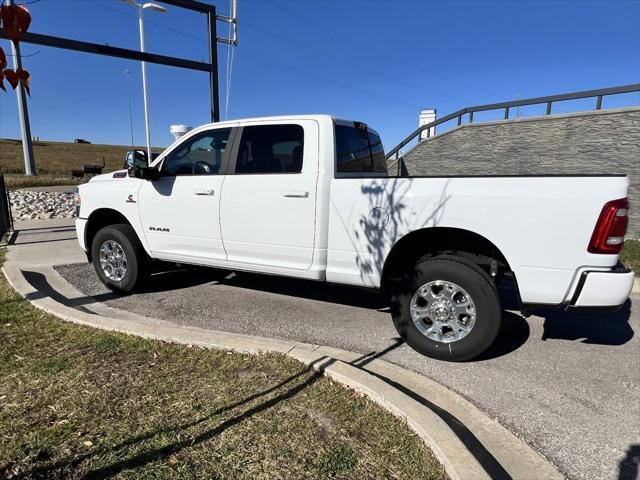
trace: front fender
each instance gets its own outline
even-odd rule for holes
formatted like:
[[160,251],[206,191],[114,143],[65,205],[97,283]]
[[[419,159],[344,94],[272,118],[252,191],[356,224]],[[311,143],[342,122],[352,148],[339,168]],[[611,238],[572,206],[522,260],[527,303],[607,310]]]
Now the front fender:
[[79,221],[86,221],[82,233],[78,227],[78,221],[76,225],[80,243],[86,251],[90,251],[90,238],[100,228],[105,225],[124,221],[132,226],[147,254],[150,254],[140,219],[138,208],[138,193],[143,180],[127,177],[114,179],[110,181],[91,182],[80,186],[79,191],[81,199],[80,217]]

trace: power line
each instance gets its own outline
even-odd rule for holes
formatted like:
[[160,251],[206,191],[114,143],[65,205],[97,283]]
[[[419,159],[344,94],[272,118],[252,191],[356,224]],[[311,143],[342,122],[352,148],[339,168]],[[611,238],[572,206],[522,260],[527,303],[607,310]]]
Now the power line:
[[382,50],[343,33],[337,30],[275,3],[271,0],[264,0],[264,1],[277,8],[289,14],[346,39],[370,50],[376,51],[381,54],[393,58],[397,61],[428,74],[459,85],[471,89],[484,93],[493,97],[504,98],[502,95],[473,86],[443,75],[425,68],[422,66],[409,61],[390,52]]
[[[230,93],[232,77],[233,64],[234,58],[234,54],[236,46],[230,41],[227,45],[227,66],[226,75],[225,98],[225,120],[228,119],[228,114],[230,98]],[[228,30],[228,37],[231,38],[232,36],[232,30],[236,27],[229,21]],[[230,0],[230,11],[233,12],[233,1],[235,0]]]
[[[21,53],[20,56],[22,58],[27,58],[36,56],[41,53],[41,49],[36,51],[32,53],[26,54]],[[14,55],[12,54],[6,54],[5,52],[5,56],[8,57],[14,57]]]
[[[145,18],[144,20],[145,24],[150,24],[155,26],[184,36],[189,38],[203,42],[208,43],[208,40],[202,38],[194,35],[192,35],[180,30]],[[138,16],[122,10],[105,5],[97,1],[93,0],[84,0],[85,2],[99,7],[137,20]]]
[[380,71],[335,55],[312,46],[303,43],[259,26],[255,25],[243,20],[238,22],[240,23],[291,43],[321,55],[326,56],[344,63],[369,72],[379,76],[431,94],[450,99],[450,100],[459,101],[469,104],[477,102],[466,99],[438,92],[390,75]]
[[421,106],[414,103],[404,101],[356,87],[339,82],[323,77],[286,65],[274,62],[252,54],[238,50],[238,54],[245,56],[282,68],[293,71],[306,76],[323,81],[345,88],[393,102],[417,108],[421,108]]
[[[380,76],[417,89],[422,90],[428,93],[452,100],[467,103],[477,103],[466,99],[449,95],[429,89],[423,87],[389,75],[359,64],[333,55],[329,53],[311,46],[302,43],[277,33],[250,23],[243,20],[238,22],[294,44],[306,49],[342,62]],[[145,23],[150,24],[201,42],[208,43],[208,40],[199,37],[151,20],[145,19]],[[100,3],[94,0],[83,0],[86,2],[122,15],[137,19],[135,15]]]
[[[404,101],[356,87],[339,82],[320,76],[283,64],[278,63],[244,51],[239,51],[236,53],[250,58],[285,69],[296,72],[302,75],[355,91],[396,103],[418,108],[423,108],[419,105],[414,103]],[[202,42],[208,43],[207,39],[189,34],[165,25],[145,19],[145,23],[147,23],[182,35]],[[136,16],[124,11],[101,4],[93,0],[84,0],[85,2],[93,4],[122,15],[138,19]]]

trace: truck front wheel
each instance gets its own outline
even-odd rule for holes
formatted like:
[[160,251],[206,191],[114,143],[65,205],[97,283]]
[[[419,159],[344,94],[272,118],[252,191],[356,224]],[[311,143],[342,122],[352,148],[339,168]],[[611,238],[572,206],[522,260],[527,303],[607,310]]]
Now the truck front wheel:
[[429,357],[452,361],[466,361],[478,356],[488,349],[495,339],[501,327],[502,310],[496,288],[487,273],[478,266],[459,257],[443,255],[420,259],[413,269],[405,275],[403,279],[392,287],[391,304],[394,326],[402,338],[415,350]]
[[111,290],[128,293],[134,290],[146,273],[146,255],[133,228],[127,224],[116,224],[104,227],[97,232],[93,240],[91,251],[92,262],[99,279]]

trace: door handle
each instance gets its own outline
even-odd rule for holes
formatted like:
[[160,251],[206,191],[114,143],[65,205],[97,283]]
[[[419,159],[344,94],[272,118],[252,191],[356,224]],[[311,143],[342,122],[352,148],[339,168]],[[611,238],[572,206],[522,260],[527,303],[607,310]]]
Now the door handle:
[[307,191],[302,191],[286,190],[282,192],[282,196],[289,198],[308,198],[309,196],[309,192]]
[[212,189],[196,189],[194,192],[195,195],[207,196],[211,196],[214,195],[214,190]]

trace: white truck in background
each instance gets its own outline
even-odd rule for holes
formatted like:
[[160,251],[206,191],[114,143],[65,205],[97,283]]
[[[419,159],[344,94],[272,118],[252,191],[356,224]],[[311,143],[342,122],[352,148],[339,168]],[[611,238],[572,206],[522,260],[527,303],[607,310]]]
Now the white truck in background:
[[249,271],[381,289],[389,294],[394,326],[411,347],[428,356],[461,362],[480,355],[493,343],[501,325],[502,309],[495,283],[506,274],[514,277],[522,311],[544,306],[591,307],[617,307],[625,302],[633,286],[634,273],[617,263],[628,221],[627,179],[626,175],[520,176],[459,176],[389,177],[382,144],[377,133],[362,123],[335,119],[327,114],[249,119],[204,125],[187,133],[148,165],[143,152],[128,152],[129,169],[95,177],[79,187],[77,237],[102,282],[112,289],[128,293],[142,283],[154,260]]

